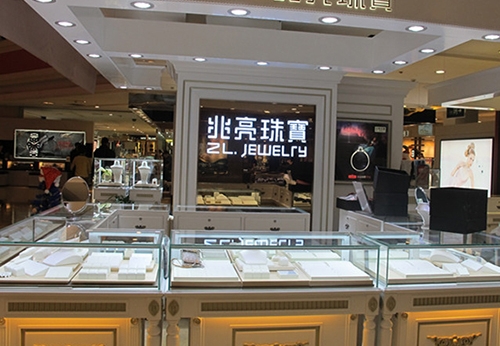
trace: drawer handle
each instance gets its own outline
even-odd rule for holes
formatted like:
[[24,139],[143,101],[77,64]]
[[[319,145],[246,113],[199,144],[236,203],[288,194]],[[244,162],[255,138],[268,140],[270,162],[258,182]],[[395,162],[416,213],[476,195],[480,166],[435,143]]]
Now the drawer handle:
[[270,230],[273,231],[279,231],[280,229],[280,227],[271,227]]
[[146,225],[135,225],[135,228],[138,229],[145,229],[146,227]]
[[204,229],[207,230],[213,230],[216,228],[213,226],[205,226]]

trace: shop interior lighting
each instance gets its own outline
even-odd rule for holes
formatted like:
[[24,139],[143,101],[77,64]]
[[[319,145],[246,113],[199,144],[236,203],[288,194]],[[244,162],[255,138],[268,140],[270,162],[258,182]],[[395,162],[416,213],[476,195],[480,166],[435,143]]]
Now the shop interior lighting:
[[131,57],[134,58],[141,58],[144,56],[141,54],[133,53],[128,55]]
[[500,39],[500,35],[498,34],[487,34],[489,35],[484,35],[482,38],[486,40],[496,40]]
[[89,54],[87,55],[88,57],[96,59],[101,58],[101,55],[94,53]]
[[239,8],[233,8],[235,9],[230,9],[228,12],[232,15],[241,17],[242,16],[247,16],[250,12],[250,11],[245,9]]
[[327,16],[319,18],[319,21],[324,24],[334,24],[340,22],[340,19],[336,17],[330,16]]
[[136,1],[131,3],[132,6],[139,9],[149,9],[153,8],[153,4],[148,2],[142,1]]
[[393,64],[398,65],[404,65],[408,64],[408,62],[404,60],[397,60],[393,61]]
[[41,3],[45,3],[43,4],[48,3],[53,3],[57,0],[33,0],[36,2]]
[[206,60],[206,58],[199,57],[192,59],[197,62],[205,62]]
[[438,74],[444,74],[445,72],[445,70],[436,70],[435,73]]
[[435,52],[435,49],[429,48],[424,48],[418,51],[421,53],[426,54],[431,54]]
[[427,28],[425,26],[419,25],[413,25],[408,27],[407,26],[406,30],[412,32],[421,32],[426,30]]
[[268,62],[262,61],[258,61],[256,64],[260,66],[267,66],[268,64]]
[[320,70],[327,71],[325,70],[330,70],[333,68],[329,66],[319,66],[318,69]]
[[372,73],[375,74],[383,74],[386,72],[383,70],[373,70]]
[[57,21],[56,24],[62,27],[74,27],[75,25],[74,23],[67,21]]
[[90,41],[82,39],[78,39],[74,40],[74,42],[80,45],[86,45],[90,44]]

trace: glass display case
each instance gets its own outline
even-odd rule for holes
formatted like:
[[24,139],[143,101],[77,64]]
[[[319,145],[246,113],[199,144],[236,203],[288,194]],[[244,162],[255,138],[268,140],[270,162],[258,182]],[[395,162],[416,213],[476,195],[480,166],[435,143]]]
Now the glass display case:
[[[383,286],[404,285],[433,285],[430,287],[437,287],[444,284],[476,283],[474,284],[500,282],[500,238],[484,233],[478,233],[471,235],[466,239],[461,235],[444,232],[431,231],[419,232],[408,230],[404,233],[401,229],[397,232],[366,233],[365,238],[380,246],[379,281]],[[370,259],[370,267],[375,269],[377,264],[374,260]]]
[[212,232],[172,230],[170,246],[170,268],[169,275],[170,287],[244,287],[324,287],[377,286],[377,271],[367,266],[372,261],[378,261],[379,253],[378,245],[359,237],[345,233],[330,234],[311,232],[294,232],[286,233],[264,232],[254,232],[247,234],[231,231]]
[[93,196],[95,201],[105,202],[106,201],[113,201],[128,196],[129,184],[129,161],[123,158],[109,159],[110,158],[104,159],[98,158],[94,160],[94,169]]
[[69,214],[63,207],[52,210],[43,215],[35,216],[0,230],[0,281],[6,285],[33,285],[37,286],[60,285],[75,287],[139,287],[148,289],[159,290],[162,277],[164,251],[169,240],[164,237],[164,229],[111,228],[99,229],[94,227],[98,221],[108,216],[99,205],[89,205],[84,214],[77,216]]
[[130,190],[129,195],[131,201],[138,202],[160,203],[162,198],[163,190],[163,160],[158,160],[141,158],[139,159],[130,159]]

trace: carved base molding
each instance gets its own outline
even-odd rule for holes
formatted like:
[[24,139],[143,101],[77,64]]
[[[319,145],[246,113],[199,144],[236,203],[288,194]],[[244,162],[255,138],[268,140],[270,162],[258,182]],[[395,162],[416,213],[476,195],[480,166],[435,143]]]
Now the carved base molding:
[[473,334],[461,336],[454,335],[452,336],[428,336],[426,337],[434,342],[436,346],[466,346],[473,345],[474,340],[483,334],[481,333],[473,333]]

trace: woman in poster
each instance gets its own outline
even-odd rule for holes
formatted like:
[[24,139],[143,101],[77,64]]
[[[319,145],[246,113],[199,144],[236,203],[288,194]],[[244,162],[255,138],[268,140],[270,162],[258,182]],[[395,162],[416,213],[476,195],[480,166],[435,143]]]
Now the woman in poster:
[[467,147],[464,153],[465,160],[459,162],[451,172],[451,176],[450,185],[458,187],[464,186],[468,183],[471,188],[474,188],[474,174],[471,168],[475,160],[476,156],[475,149],[475,145],[472,141]]

